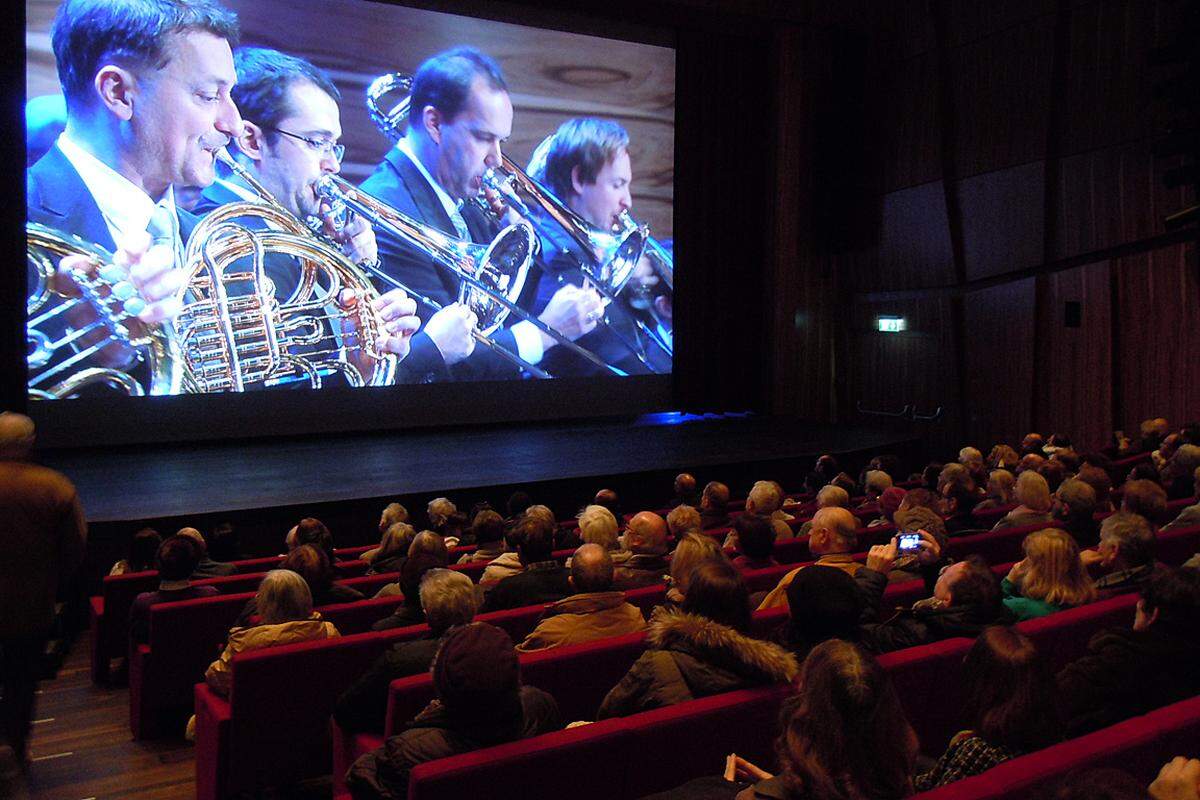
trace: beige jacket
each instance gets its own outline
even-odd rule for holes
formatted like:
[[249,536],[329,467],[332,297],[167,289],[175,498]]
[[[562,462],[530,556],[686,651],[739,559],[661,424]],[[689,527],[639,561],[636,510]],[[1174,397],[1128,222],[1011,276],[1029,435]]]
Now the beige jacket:
[[310,619],[275,624],[231,629],[226,647],[218,659],[211,663],[205,674],[206,681],[213,690],[222,695],[228,695],[232,676],[232,658],[242,652],[309,641],[340,637],[339,632],[333,624],[322,620],[316,611]]
[[546,616],[516,649],[521,652],[529,652],[623,635],[644,630],[646,623],[639,609],[625,601],[625,593],[618,591],[576,594],[554,603],[547,608]]

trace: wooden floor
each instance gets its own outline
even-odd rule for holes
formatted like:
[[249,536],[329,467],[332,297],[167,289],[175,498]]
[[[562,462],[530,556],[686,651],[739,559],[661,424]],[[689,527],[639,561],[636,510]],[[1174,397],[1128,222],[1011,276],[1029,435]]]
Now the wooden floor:
[[[182,728],[178,737],[148,742],[133,741],[128,722],[128,691],[125,687],[101,688],[92,685],[89,672],[89,644],[86,630],[75,642],[57,677],[40,685],[30,750],[32,762],[29,784],[31,797],[41,800],[190,800],[195,797],[193,746],[182,738]],[[326,780],[279,792],[275,797],[314,800],[331,796],[330,783]]]

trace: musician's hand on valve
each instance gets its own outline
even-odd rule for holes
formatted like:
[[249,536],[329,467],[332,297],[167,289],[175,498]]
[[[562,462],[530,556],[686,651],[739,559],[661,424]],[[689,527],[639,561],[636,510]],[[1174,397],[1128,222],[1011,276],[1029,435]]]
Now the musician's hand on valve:
[[[392,354],[403,360],[410,350],[412,335],[420,328],[420,321],[416,314],[416,305],[403,290],[395,289],[372,301],[372,308],[384,322],[377,345],[378,352]],[[360,300],[354,289],[343,289],[337,299],[338,306],[344,313],[340,318],[342,341],[347,349],[347,356],[364,375],[369,375],[373,368],[373,356],[362,347],[357,309]]]
[[425,325],[425,331],[437,346],[447,366],[460,362],[470,356],[475,346],[475,340],[472,333],[477,321],[477,315],[464,305],[456,303],[446,306],[432,316]]
[[[570,340],[573,341],[590,332],[595,328],[604,315],[604,304],[602,298],[594,289],[578,287],[572,284],[566,284],[555,293],[538,319]],[[544,348],[548,349],[558,343],[553,338],[542,333]]]

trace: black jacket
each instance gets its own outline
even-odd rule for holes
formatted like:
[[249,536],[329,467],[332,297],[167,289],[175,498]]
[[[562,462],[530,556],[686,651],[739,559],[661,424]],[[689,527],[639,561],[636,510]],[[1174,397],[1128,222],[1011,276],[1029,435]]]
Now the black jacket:
[[1088,643],[1088,654],[1066,666],[1056,676],[1058,692],[1068,724],[1068,735],[1077,736],[1200,693],[1200,633],[1193,631],[1189,636],[1152,626],[1142,631],[1123,628],[1100,631]]
[[541,562],[530,566],[520,573],[501,580],[491,589],[484,602],[481,611],[492,611],[517,608],[543,603],[555,602],[573,593],[569,580],[569,570],[556,562]]
[[359,679],[343,692],[337,701],[333,716],[341,728],[348,732],[383,732],[386,718],[389,685],[393,680],[427,672],[442,641],[442,636],[436,636],[431,632],[421,639],[397,643],[382,654]]
[[[999,602],[992,607],[971,605],[903,610],[884,620],[875,619],[859,627],[859,643],[877,654],[956,637],[975,638],[986,626],[998,624],[1011,624],[1013,620],[1005,607]],[[887,584],[886,576],[873,570],[865,568],[858,572],[855,579],[866,600],[868,619],[872,609],[877,611]],[[928,593],[932,595],[935,572],[928,568],[923,568]]]
[[488,724],[475,723],[469,724],[454,719],[436,699],[398,734],[388,738],[382,747],[359,758],[351,767],[346,777],[347,786],[355,800],[402,800],[407,796],[409,776],[412,768],[422,763],[557,730],[560,726],[558,706],[549,694],[533,687],[525,686],[520,689],[519,717]]

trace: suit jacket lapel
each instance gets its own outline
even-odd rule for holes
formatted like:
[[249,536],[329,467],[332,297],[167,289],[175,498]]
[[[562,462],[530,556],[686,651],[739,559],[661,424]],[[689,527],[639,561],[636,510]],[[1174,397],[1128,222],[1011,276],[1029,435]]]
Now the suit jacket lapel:
[[405,153],[393,148],[386,154],[385,159],[396,171],[401,181],[405,186],[422,216],[422,222],[452,236],[457,236],[454,225],[433,188]]
[[36,196],[26,196],[29,203],[27,214],[29,219],[73,234],[86,241],[97,244],[111,252],[115,249],[115,243],[99,208],[80,176],[56,144],[28,172],[29,183]]

